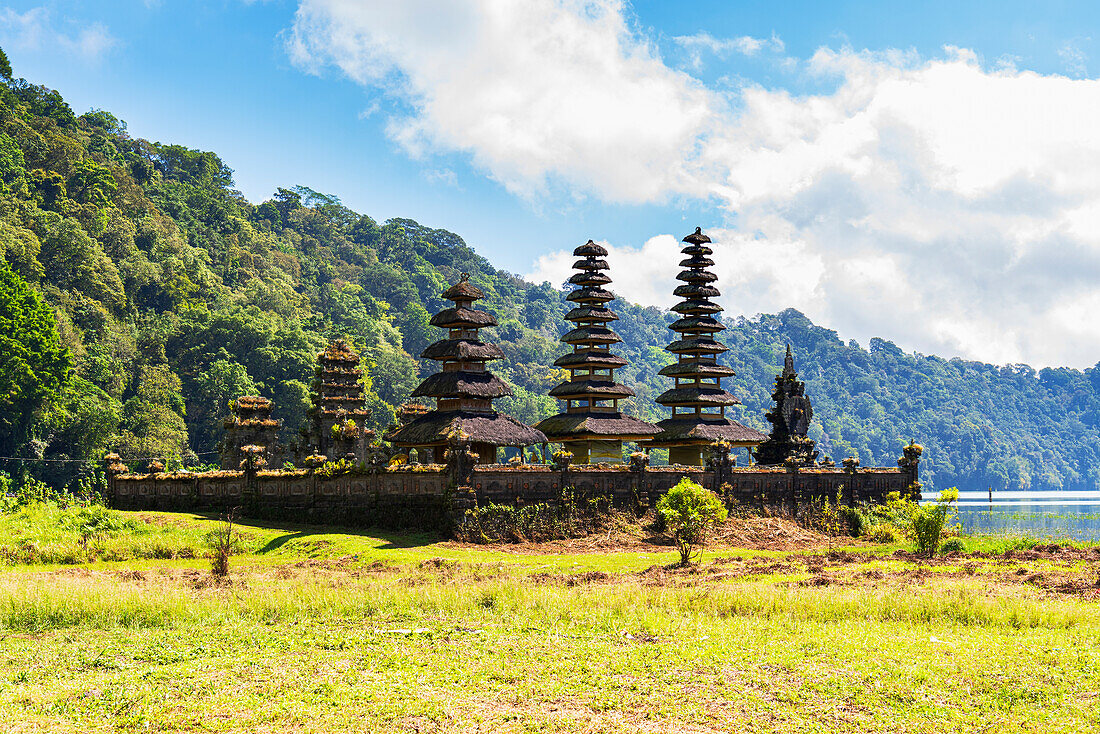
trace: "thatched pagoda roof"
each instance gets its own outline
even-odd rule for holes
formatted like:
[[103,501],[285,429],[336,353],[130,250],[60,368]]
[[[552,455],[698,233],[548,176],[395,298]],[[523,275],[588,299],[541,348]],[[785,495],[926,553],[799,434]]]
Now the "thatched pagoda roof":
[[681,332],[717,332],[727,329],[718,320],[710,316],[690,316],[679,319],[668,326],[671,331]]
[[717,276],[713,273],[700,269],[687,269],[677,274],[676,279],[688,283],[707,283],[717,281]]
[[620,356],[601,350],[586,350],[578,352],[568,353],[555,360],[554,366],[565,368],[594,368],[598,369],[609,368],[616,368],[627,365],[629,361]]
[[357,365],[360,361],[360,355],[353,350],[343,339],[337,339],[330,343],[325,349],[317,358],[317,363],[328,366],[325,363],[341,363],[347,365]]
[[632,389],[609,380],[580,379],[561,383],[550,390],[549,395],[556,398],[564,399],[592,397],[604,399],[632,397],[634,393]]
[[744,445],[761,443],[768,438],[765,434],[722,416],[705,415],[697,417],[676,417],[660,421],[657,425],[662,431],[649,442],[652,446],[697,444],[708,444],[718,440],[723,440]]
[[538,423],[535,427],[543,432],[551,441],[574,440],[589,438],[611,437],[622,440],[645,440],[659,433],[660,429],[656,426],[636,418],[615,412],[586,412],[584,413],[565,413],[550,417]]
[[577,302],[600,301],[605,302],[615,300],[615,296],[611,292],[604,289],[591,287],[576,289],[566,296],[566,300],[573,302]]
[[671,343],[666,348],[667,351],[677,354],[715,354],[728,351],[728,348],[722,343],[705,336],[677,340]]
[[236,406],[238,410],[260,411],[265,410],[271,410],[274,406],[270,399],[260,396],[241,396],[236,399]]
[[668,407],[677,406],[699,406],[710,407],[727,406],[740,404],[739,399],[717,386],[710,386],[706,385],[698,386],[693,385],[674,388],[666,391],[656,398],[657,403]]
[[704,362],[678,362],[666,366],[657,373],[662,376],[673,377],[725,377],[732,376],[736,373],[732,368],[714,363]]
[[462,280],[450,287],[441,294],[442,298],[453,301],[470,301],[480,299],[484,297],[484,293],[470,282],[468,274],[463,274]]
[[605,248],[591,240],[586,243],[578,247],[574,250],[573,255],[577,257],[590,256],[597,256],[601,257],[605,256],[609,253]]
[[545,434],[520,422],[509,416],[493,412],[447,411],[434,411],[416,418],[384,437],[393,444],[400,446],[426,446],[447,444],[450,437],[460,432],[475,443],[484,443],[497,446],[523,446],[548,442]]
[[422,358],[440,361],[485,361],[503,358],[504,354],[498,346],[471,339],[444,339],[436,342],[428,346],[421,354]]
[[514,394],[511,388],[499,378],[489,372],[449,371],[430,375],[411,393],[411,397],[458,398],[463,397],[481,399],[493,399]]
[[676,296],[688,299],[696,299],[716,297],[721,295],[719,290],[711,286],[688,284],[677,286],[673,293]]
[[682,260],[679,264],[680,267],[691,268],[700,268],[713,267],[716,263],[711,259],[700,255],[696,255]]
[[591,344],[596,343],[605,344],[609,344],[621,342],[621,338],[611,330],[602,326],[593,325],[591,326],[582,326],[571,330],[565,333],[559,340],[567,344]]
[[684,237],[682,241],[694,245],[706,244],[712,242],[711,238],[701,231],[701,227],[697,227],[694,233],[692,233]]
[[584,271],[573,274],[567,281],[572,284],[586,287],[601,286],[612,282],[611,277],[596,271]]
[[491,314],[483,310],[460,307],[451,307],[443,310],[432,316],[429,323],[434,326],[445,328],[483,328],[497,325],[497,319]]
[[609,269],[609,265],[605,259],[582,259],[574,262],[573,269],[584,270],[605,270]]
[[612,310],[602,307],[596,307],[582,306],[570,310],[565,316],[566,320],[575,322],[584,321],[598,321],[607,322],[617,320],[619,318]]
[[706,300],[689,299],[677,304],[670,309],[674,312],[684,314],[718,313],[723,310],[721,306]]

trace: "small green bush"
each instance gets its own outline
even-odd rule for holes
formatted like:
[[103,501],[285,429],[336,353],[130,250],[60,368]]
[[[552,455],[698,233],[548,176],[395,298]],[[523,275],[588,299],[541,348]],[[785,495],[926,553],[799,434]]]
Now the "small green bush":
[[931,557],[935,555],[938,551],[948,524],[957,514],[952,504],[958,499],[958,488],[950,488],[942,492],[936,504],[921,505],[912,515],[908,529],[910,537],[916,544],[918,553]]
[[945,553],[958,552],[965,552],[966,548],[964,541],[960,538],[956,537],[954,538],[950,538],[943,542],[941,546],[941,551]]
[[704,542],[707,530],[715,524],[726,519],[728,512],[718,495],[686,477],[684,477],[657,502],[656,509],[673,533],[678,543],[681,557],[680,566],[688,566],[691,562],[694,548]]
[[883,544],[896,544],[901,542],[904,538],[904,532],[893,524],[886,522],[873,525],[869,528],[865,536],[873,542]]

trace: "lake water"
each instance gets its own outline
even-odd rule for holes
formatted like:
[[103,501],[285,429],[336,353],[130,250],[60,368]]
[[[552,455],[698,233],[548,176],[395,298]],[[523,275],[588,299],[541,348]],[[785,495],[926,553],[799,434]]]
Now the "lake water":
[[[964,533],[1020,534],[1045,539],[1100,540],[1100,491],[1058,492],[993,492],[991,504],[988,491],[961,491],[958,504],[959,518]],[[928,499],[934,499],[935,495],[929,492]]]

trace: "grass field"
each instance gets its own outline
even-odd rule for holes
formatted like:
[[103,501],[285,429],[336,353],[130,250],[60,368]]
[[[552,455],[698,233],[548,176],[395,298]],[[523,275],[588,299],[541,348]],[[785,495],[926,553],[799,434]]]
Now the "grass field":
[[1009,539],[968,539],[968,552],[920,562],[901,546],[833,545],[771,519],[736,520],[695,569],[675,569],[676,551],[639,531],[533,546],[464,546],[421,535],[246,524],[229,580],[215,580],[203,555],[212,520],[190,515],[112,512],[103,533],[38,511],[0,517],[0,726],[4,732],[140,731],[377,732],[892,732],[1017,731],[1072,732],[1100,730],[1100,550],[1082,546],[1038,546]]

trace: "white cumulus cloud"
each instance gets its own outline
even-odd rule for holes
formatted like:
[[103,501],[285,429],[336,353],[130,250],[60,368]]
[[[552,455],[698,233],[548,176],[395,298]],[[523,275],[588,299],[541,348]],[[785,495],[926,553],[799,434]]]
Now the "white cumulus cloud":
[[59,50],[87,61],[97,61],[117,45],[117,41],[105,25],[99,22],[77,24],[73,22],[58,24],[48,7],[43,6],[27,10],[21,13],[11,8],[0,8],[0,38],[5,46],[28,50]]
[[[743,87],[734,98],[663,62],[654,41],[635,30],[621,3],[613,0],[461,0],[451,3],[302,0],[287,42],[297,63],[314,70],[334,65],[351,78],[405,101],[407,113],[390,121],[391,136],[413,155],[461,151],[484,172],[526,198],[566,195],[612,202],[668,204],[683,199],[710,201],[723,228],[712,231],[724,304],[729,312],[749,314],[794,306],[848,338],[887,337],[912,350],[1006,362],[1086,366],[1100,360],[1100,319],[1093,318],[1100,290],[1100,82],[1018,70],[1010,64],[986,69],[969,50],[947,48],[937,59],[891,50],[876,53],[823,49],[798,67],[831,87],[828,93],[803,95],[755,86]],[[642,243],[611,243],[609,257],[618,294],[643,303],[669,305],[678,256],[673,241],[687,232],[668,232]],[[538,258],[530,276],[561,283],[572,259],[565,250]]]

